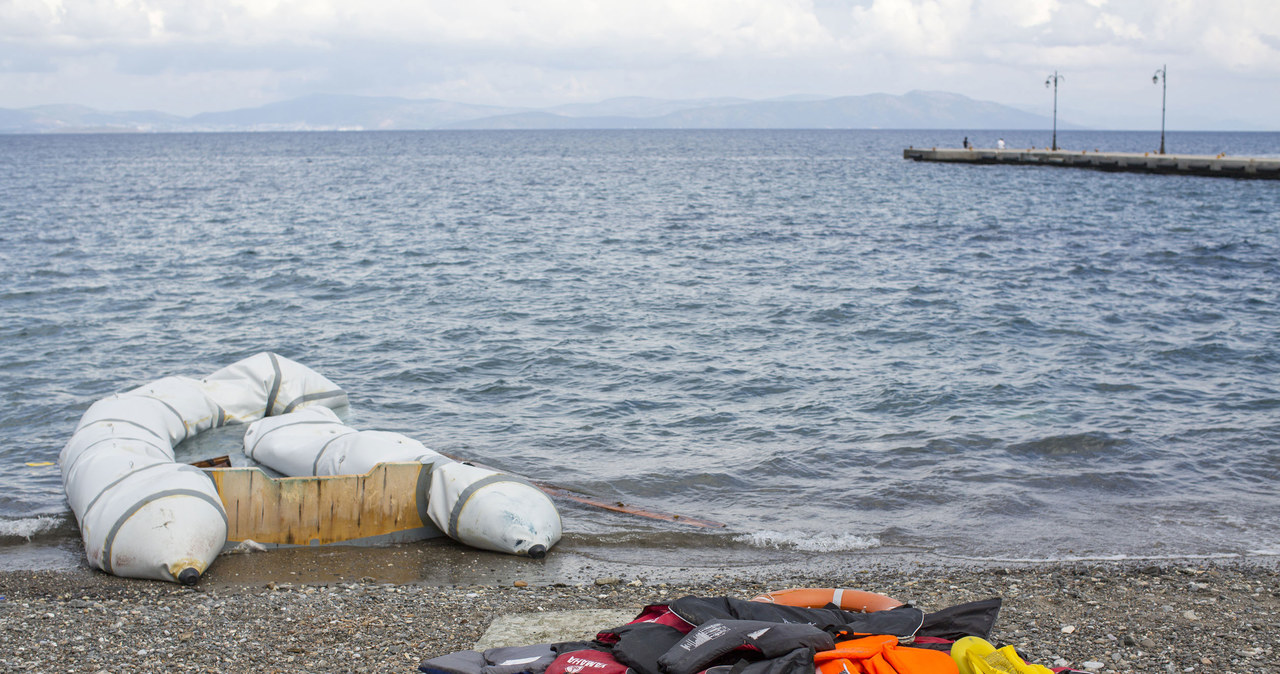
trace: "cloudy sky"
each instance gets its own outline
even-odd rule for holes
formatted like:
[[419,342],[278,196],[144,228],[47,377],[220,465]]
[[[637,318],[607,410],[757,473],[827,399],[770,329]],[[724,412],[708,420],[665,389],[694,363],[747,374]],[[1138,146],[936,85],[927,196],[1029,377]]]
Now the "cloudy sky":
[[949,91],[1050,114],[1053,94],[1043,83],[1055,69],[1063,74],[1059,103],[1061,118],[1099,128],[1149,128],[1159,117],[1160,91],[1150,78],[1164,64],[1169,68],[1169,128],[1280,127],[1280,0],[0,0],[0,108],[72,102],[107,110],[151,109],[184,115],[258,105],[312,93],[349,93],[537,107],[626,96],[693,98],[732,96],[758,99],[798,94],[837,96],[920,89]]

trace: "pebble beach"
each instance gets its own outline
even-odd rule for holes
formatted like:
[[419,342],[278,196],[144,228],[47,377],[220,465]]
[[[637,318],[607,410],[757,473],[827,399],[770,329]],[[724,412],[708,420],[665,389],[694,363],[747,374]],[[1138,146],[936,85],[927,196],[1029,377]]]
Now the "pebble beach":
[[[635,609],[685,595],[750,597],[784,587],[851,587],[884,593],[929,611],[998,595],[1005,603],[990,640],[998,645],[1013,644],[1028,662],[1099,672],[1190,672],[1239,673],[1280,672],[1280,573],[1270,561],[1053,564],[1008,567],[849,563],[848,571],[806,573],[802,564],[741,569],[636,567],[579,560],[573,573],[495,555],[461,553],[448,547],[429,549],[427,556],[396,549],[356,553],[369,573],[360,577],[360,563],[345,563],[342,578],[297,563],[300,557],[276,557],[295,569],[261,562],[273,553],[221,559],[195,587],[118,578],[85,568],[0,572],[0,672],[412,672],[423,659],[473,647],[494,621],[504,617],[586,609]],[[403,573],[405,565],[435,564],[431,573]],[[583,635],[615,625],[580,625]]]

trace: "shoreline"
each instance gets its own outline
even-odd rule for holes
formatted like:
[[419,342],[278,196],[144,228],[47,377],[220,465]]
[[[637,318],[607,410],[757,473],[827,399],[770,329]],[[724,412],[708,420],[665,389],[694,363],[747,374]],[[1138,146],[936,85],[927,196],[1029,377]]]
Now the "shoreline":
[[[1280,569],[1273,559],[1064,563],[998,566],[913,563],[848,553],[821,565],[802,555],[786,563],[722,566],[694,560],[683,566],[639,565],[557,550],[543,563],[445,545],[340,550],[302,550],[223,556],[195,587],[114,577],[86,568],[0,572],[0,669],[7,671],[334,671],[413,672],[422,659],[471,648],[495,619],[519,614],[586,609],[631,609],[685,595],[749,597],[785,587],[850,587],[883,593],[930,610],[998,595],[1005,603],[991,636],[994,644],[1012,643],[1029,662],[1105,672],[1258,672],[1276,669],[1280,651],[1272,644],[1280,626]],[[583,625],[586,633],[616,625]]]

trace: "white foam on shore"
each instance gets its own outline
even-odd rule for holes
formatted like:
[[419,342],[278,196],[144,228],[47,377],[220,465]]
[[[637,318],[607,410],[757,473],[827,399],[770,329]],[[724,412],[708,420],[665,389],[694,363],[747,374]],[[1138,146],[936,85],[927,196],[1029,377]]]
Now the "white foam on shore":
[[938,553],[939,557],[968,561],[989,563],[1052,564],[1090,562],[1144,562],[1213,561],[1217,560],[1244,559],[1252,557],[1265,557],[1280,556],[1280,551],[1263,549],[1250,551],[1246,553],[1224,553],[1169,555],[1134,555],[1124,554],[1104,555],[1025,557],[984,557],[960,555],[951,555]]
[[61,519],[53,516],[39,516],[35,517],[14,520],[0,519],[0,538],[15,537],[24,538],[29,541],[34,537],[52,530],[61,525]]
[[840,534],[794,531],[787,532],[771,531],[761,531],[737,536],[736,541],[764,548],[788,549],[807,552],[829,552],[863,550],[880,547],[881,543],[877,537],[845,533]]

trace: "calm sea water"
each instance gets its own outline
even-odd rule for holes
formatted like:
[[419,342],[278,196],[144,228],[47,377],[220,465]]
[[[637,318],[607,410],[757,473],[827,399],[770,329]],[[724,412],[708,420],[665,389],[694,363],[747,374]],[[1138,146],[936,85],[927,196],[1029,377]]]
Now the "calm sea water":
[[[436,448],[600,497],[723,521],[728,528],[707,533],[563,503],[566,528],[581,544],[839,551],[850,556],[895,548],[977,560],[1280,555],[1280,183],[1020,167],[931,165],[901,160],[903,147],[959,146],[961,132],[801,131],[589,131],[0,137],[0,567],[34,546],[74,549],[80,544],[56,467],[26,465],[54,460],[86,407],[99,398],[173,373],[198,377],[261,350],[273,350],[317,369],[350,392],[354,426],[405,432]],[[1280,134],[1171,134],[1167,144],[1175,152],[1280,155]],[[1079,149],[1152,150],[1158,134],[1063,132],[1059,144]],[[227,429],[179,449],[186,460],[236,451],[240,429]],[[1008,132],[1009,147],[1048,144],[1048,133]],[[969,134],[979,146],[992,146],[998,133]]]

